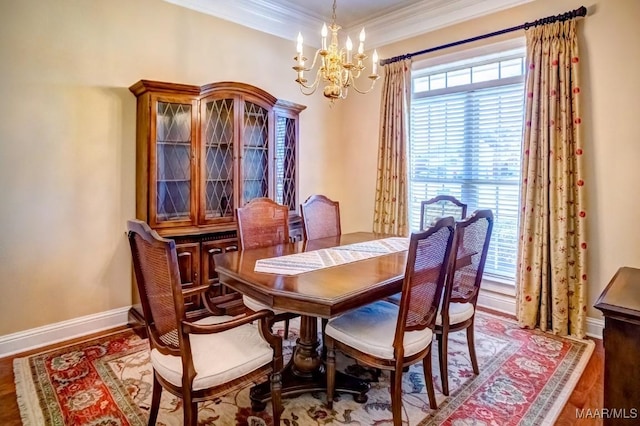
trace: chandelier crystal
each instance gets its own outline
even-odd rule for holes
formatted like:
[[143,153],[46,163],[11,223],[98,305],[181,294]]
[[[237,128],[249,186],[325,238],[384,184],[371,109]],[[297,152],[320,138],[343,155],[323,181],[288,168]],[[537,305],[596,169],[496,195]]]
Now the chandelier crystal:
[[[353,53],[353,44],[350,37],[346,37],[345,48],[339,48],[338,41],[338,32],[341,28],[336,22],[336,0],[333,0],[332,24],[328,27],[324,24],[321,31],[321,48],[315,52],[311,67],[304,67],[307,58],[303,56],[303,38],[300,32],[297,38],[297,54],[294,58],[296,65],[292,68],[298,73],[295,81],[299,84],[303,94],[308,95],[314,94],[320,84],[324,85],[323,94],[333,102],[336,99],[343,99],[347,97],[349,87],[362,94],[370,92],[379,76],[377,72],[378,56],[375,49],[372,56],[372,72],[366,77],[371,80],[369,89],[361,90],[356,85],[356,81],[366,69],[363,62],[367,57],[364,53],[365,30],[363,28],[359,36],[359,45],[357,53]],[[304,73],[315,69],[319,57],[320,61],[313,83],[307,84],[308,80],[304,77]],[[327,47],[327,39],[328,31],[331,31],[330,43]]]

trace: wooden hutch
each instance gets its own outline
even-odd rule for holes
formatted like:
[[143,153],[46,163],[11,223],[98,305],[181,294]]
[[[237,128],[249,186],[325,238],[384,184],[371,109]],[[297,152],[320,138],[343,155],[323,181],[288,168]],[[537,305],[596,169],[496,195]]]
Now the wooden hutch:
[[616,273],[593,306],[603,312],[605,323],[603,332],[604,358],[604,408],[608,410],[602,421],[604,426],[638,424],[638,419],[640,407],[640,366],[638,354],[640,353],[640,269],[628,267],[621,267]]
[[[260,88],[237,82],[222,82],[199,86],[142,80],[129,87],[137,99],[136,200],[136,217],[145,221],[162,236],[175,239],[182,282],[185,288],[211,283],[213,297],[226,293],[220,288],[213,264],[213,255],[238,249],[235,209],[258,197],[268,197],[290,208],[291,237],[302,239],[301,218],[297,215],[298,197],[298,152],[299,114],[305,106],[277,99]],[[131,323],[144,323],[138,295],[134,285],[134,304],[129,316]],[[191,311],[198,311],[203,301],[193,297],[186,301]],[[236,299],[228,308],[238,307],[242,300]]]

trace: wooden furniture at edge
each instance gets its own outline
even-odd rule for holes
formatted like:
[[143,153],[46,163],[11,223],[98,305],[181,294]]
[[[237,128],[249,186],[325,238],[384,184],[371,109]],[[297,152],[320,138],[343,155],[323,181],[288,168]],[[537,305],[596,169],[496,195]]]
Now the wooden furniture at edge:
[[[290,234],[293,239],[302,239],[302,222],[296,211],[298,204],[298,154],[299,114],[305,106],[277,99],[260,88],[239,82],[222,82],[199,86],[142,80],[129,87],[137,98],[136,165],[136,218],[146,222],[163,237],[175,239],[183,288],[187,289],[203,285],[211,285],[209,297],[217,300],[227,313],[238,313],[244,309],[237,294],[227,294],[227,289],[219,285],[212,261],[215,254],[238,250],[237,227],[235,208],[259,197],[268,197],[290,208]],[[134,286],[134,305],[129,314],[130,324],[145,324],[139,298]],[[196,315],[203,308],[203,300],[197,295],[185,300],[189,314]]]
[[603,312],[605,320],[605,327],[603,331],[604,357],[604,407],[615,411],[618,416],[612,415],[604,418],[603,425],[615,425],[630,424],[629,416],[637,416],[640,409],[640,364],[637,357],[640,352],[640,269],[621,267],[599,297],[594,306]]

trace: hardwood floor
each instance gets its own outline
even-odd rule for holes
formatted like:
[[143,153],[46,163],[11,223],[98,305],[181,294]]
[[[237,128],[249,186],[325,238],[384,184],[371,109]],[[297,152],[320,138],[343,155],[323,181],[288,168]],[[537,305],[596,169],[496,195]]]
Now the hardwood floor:
[[[586,368],[559,417],[556,424],[560,426],[573,425],[587,426],[594,425],[601,425],[603,421],[596,419],[578,419],[577,411],[583,409],[599,409],[603,407],[603,383],[604,361],[604,351],[602,340],[594,339],[596,345],[593,354]],[[96,337],[106,332],[80,338],[16,355],[10,357],[0,358],[0,426],[22,426],[17,403],[13,372],[13,358],[22,357],[45,350]],[[121,327],[108,332],[124,329],[127,327]]]

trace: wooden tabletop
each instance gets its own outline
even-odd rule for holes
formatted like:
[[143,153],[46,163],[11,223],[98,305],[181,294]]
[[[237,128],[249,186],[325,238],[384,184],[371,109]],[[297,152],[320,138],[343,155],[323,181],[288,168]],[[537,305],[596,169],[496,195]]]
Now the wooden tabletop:
[[348,310],[394,294],[401,290],[406,264],[407,252],[403,251],[292,276],[255,272],[254,268],[257,260],[390,237],[390,235],[361,232],[323,239],[285,244],[271,247],[219,254],[214,257],[215,268],[220,278],[220,282],[273,308],[299,314],[328,318],[338,315]]

